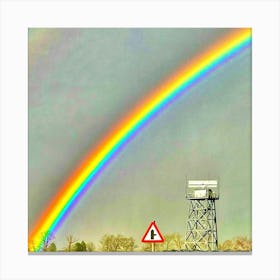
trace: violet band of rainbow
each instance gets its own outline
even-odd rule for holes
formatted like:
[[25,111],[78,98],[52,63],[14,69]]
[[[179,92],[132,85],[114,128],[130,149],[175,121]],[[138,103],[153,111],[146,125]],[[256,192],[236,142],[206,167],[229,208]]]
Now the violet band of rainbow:
[[65,220],[83,196],[113,159],[138,132],[159,113],[181,95],[227,61],[251,45],[251,29],[241,29],[237,32],[229,35],[229,39],[225,39],[222,43],[202,56],[202,58],[194,59],[190,66],[186,65],[172,81],[157,91],[151,93],[151,98],[132,114],[128,114],[129,118],[121,121],[119,126],[121,128],[115,132],[103,143],[83,165],[79,172],[69,184],[69,182],[64,186],[62,191],[54,204],[46,210],[29,237],[29,243],[31,250],[38,251],[42,249],[44,238],[48,235],[52,235],[56,233]]

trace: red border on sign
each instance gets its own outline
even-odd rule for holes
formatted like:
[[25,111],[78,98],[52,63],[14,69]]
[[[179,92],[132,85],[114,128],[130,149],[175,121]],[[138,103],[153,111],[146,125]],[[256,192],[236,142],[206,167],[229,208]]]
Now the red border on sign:
[[[164,242],[164,239],[155,222],[154,220],[152,223],[151,221],[151,223],[143,236],[141,240],[141,242],[146,243],[160,243]],[[162,240],[158,240],[152,241],[153,240],[146,241],[144,240],[146,236],[150,230],[153,225],[154,225],[154,226],[159,234],[159,235],[161,239]]]

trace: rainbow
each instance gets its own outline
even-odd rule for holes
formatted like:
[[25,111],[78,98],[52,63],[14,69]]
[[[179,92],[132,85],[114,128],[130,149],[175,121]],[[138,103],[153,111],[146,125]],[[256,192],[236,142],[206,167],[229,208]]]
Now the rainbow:
[[81,198],[113,159],[148,121],[164,109],[168,105],[207,75],[246,48],[251,45],[252,36],[250,28],[242,28],[234,30],[203,53],[181,68],[169,78],[152,91],[131,111],[120,120],[99,143],[99,144],[90,151],[86,157],[61,187],[59,191],[42,215],[30,234],[28,241],[28,246],[30,251],[38,251],[42,250],[44,239],[49,238],[54,235]]

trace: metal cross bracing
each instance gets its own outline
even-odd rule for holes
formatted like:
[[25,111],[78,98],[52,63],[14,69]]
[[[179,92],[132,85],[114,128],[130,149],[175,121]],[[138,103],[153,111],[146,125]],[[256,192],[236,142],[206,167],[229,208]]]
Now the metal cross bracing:
[[217,225],[216,220],[216,216],[215,199],[193,199],[188,201],[190,201],[189,210],[189,214],[187,222],[186,245],[186,251],[218,251]]

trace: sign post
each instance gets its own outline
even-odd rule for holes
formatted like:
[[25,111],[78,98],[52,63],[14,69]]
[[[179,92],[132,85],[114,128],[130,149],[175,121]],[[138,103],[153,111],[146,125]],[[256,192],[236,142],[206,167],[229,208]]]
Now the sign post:
[[160,243],[164,242],[164,239],[155,222],[154,220],[153,222],[151,222],[141,240],[144,243],[152,243],[152,252],[155,252],[155,243]]
[[155,243],[153,241],[152,246],[152,252],[155,252]]

